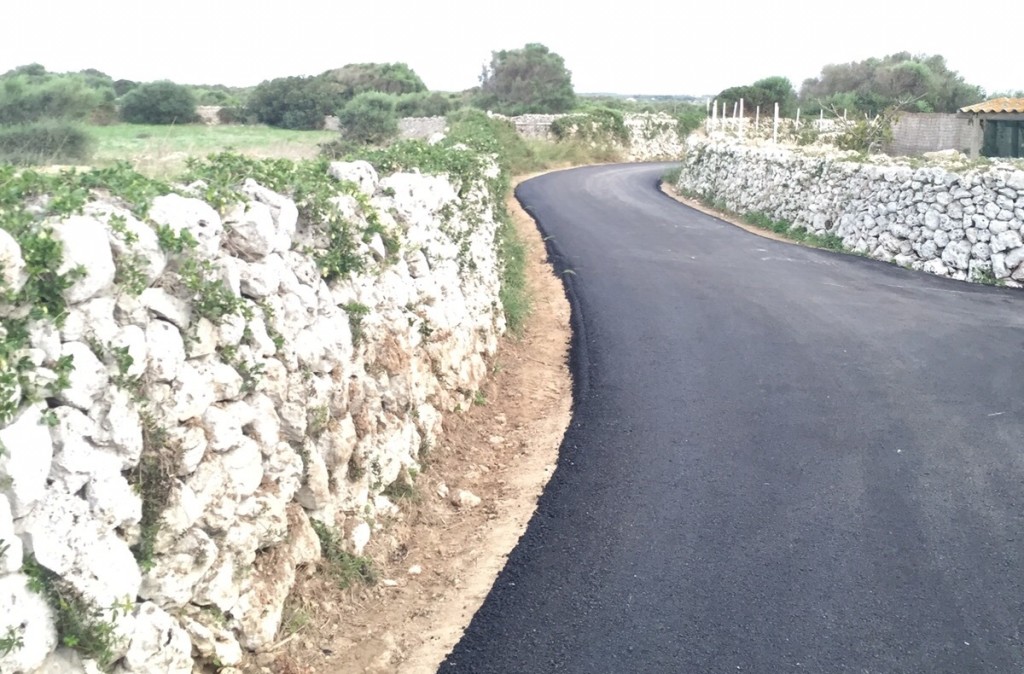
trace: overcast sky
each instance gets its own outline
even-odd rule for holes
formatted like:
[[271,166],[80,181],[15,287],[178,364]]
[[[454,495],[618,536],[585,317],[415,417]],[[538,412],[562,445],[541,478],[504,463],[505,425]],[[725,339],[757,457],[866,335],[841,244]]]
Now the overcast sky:
[[710,94],[772,75],[788,76],[796,85],[820,72],[821,66],[903,51],[944,55],[950,67],[989,92],[1024,88],[1024,72],[1017,43],[1024,20],[1024,1],[993,0],[983,3],[923,3],[916,0],[855,0],[848,2],[802,2],[731,0],[617,3],[550,0],[513,0],[506,2],[435,0],[246,0],[5,0],[0,11],[0,72],[35,61],[55,71],[97,68],[114,77],[143,81],[167,78],[181,83],[251,85],[279,76],[313,74],[354,62],[407,62],[432,89],[457,91],[474,86],[492,51],[539,41],[564,57],[578,92],[673,94]]

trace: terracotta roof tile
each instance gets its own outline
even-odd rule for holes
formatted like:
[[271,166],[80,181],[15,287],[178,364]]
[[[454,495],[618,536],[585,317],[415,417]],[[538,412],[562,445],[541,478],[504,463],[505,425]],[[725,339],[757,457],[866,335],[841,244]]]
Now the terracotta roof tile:
[[1024,113],[1024,98],[1011,98],[1004,97],[993,99],[969,106],[961,108],[959,112],[966,113]]

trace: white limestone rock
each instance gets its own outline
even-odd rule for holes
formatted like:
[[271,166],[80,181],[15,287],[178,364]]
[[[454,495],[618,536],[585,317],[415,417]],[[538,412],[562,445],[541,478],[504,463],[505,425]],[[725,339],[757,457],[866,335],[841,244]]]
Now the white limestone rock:
[[210,536],[200,529],[194,528],[175,539],[170,547],[155,555],[152,568],[147,571],[142,579],[139,596],[154,603],[164,609],[180,608],[191,601],[196,591],[197,584],[215,562],[219,549]]
[[60,329],[61,340],[65,342],[93,340],[106,345],[118,335],[120,329],[114,318],[116,301],[113,297],[105,296],[100,296],[70,308],[63,325]]
[[150,356],[149,363],[149,375],[158,381],[170,382],[178,378],[186,359],[184,344],[180,331],[171,323],[161,320],[154,320],[147,327],[145,333]]
[[84,269],[85,275],[76,281],[64,293],[69,304],[77,304],[93,297],[112,286],[116,270],[108,238],[108,228],[94,218],[80,215],[74,215],[52,225],[53,238],[62,244],[62,262],[56,271],[60,274],[65,274],[76,268]]
[[169,293],[164,288],[146,288],[139,297],[139,302],[154,315],[168,321],[181,330],[187,329],[191,322],[191,308],[188,302]]
[[318,538],[301,508],[291,507],[289,511],[288,524],[289,536],[283,551],[278,551],[261,559],[249,589],[239,597],[238,608],[240,614],[241,640],[247,649],[258,651],[274,644],[281,622],[284,604],[294,584],[296,566],[313,562],[320,557],[320,547]]
[[0,454],[0,485],[0,493],[6,495],[14,518],[21,518],[27,515],[46,494],[46,479],[50,469],[53,456],[53,443],[48,429],[41,421],[46,405],[40,402],[28,405],[5,427],[0,430],[0,444],[4,449]]
[[[140,221],[128,210],[103,202],[91,202],[84,207],[84,213],[106,223],[108,240],[116,258],[122,262],[131,261],[143,274],[147,285],[152,283],[163,273],[167,263],[166,255],[160,247],[157,235],[151,227]],[[117,231],[111,224],[113,217],[120,221],[124,233]]]
[[6,635],[11,631],[18,635],[22,642],[21,646],[0,657],[0,672],[35,672],[46,660],[57,644],[57,634],[51,610],[41,594],[28,589],[29,578],[19,573],[0,576],[0,613],[0,635]]
[[182,616],[179,620],[191,639],[193,646],[203,658],[217,661],[223,666],[232,666],[240,664],[242,660],[242,649],[238,641],[230,631],[221,627],[208,625],[187,616]]
[[21,289],[28,277],[25,271],[26,264],[22,256],[20,247],[12,235],[5,230],[0,229],[0,288],[8,292],[15,293]]
[[369,162],[360,160],[352,162],[332,162],[329,167],[329,174],[338,181],[355,183],[361,192],[369,196],[375,194],[379,181],[379,177],[376,171]]
[[86,344],[77,341],[65,343],[62,348],[62,357],[71,356],[73,368],[69,376],[69,386],[56,394],[57,398],[62,402],[82,410],[90,410],[109,385],[109,378],[107,368]]
[[247,260],[261,259],[273,251],[277,242],[277,232],[271,208],[266,204],[257,201],[244,204],[236,204],[224,217],[224,224],[227,232],[226,243],[230,250]]
[[121,663],[122,672],[132,674],[190,674],[193,670],[192,645],[187,633],[176,620],[155,604],[147,602],[138,606],[135,611],[135,627],[129,647]]
[[219,250],[224,231],[221,218],[215,209],[205,202],[198,199],[185,197],[175,194],[169,194],[154,198],[149,211],[149,218],[157,224],[169,227],[177,234],[187,230],[198,243],[198,250],[211,258]]
[[12,511],[8,498],[0,493],[0,576],[20,571],[23,560],[23,546],[21,540],[15,532]]
[[24,520],[21,526],[25,543],[40,564],[61,576],[95,606],[108,607],[123,603],[126,597],[133,598],[137,596],[141,583],[141,574],[127,543],[114,532],[93,517],[86,502],[72,495],[51,491]]

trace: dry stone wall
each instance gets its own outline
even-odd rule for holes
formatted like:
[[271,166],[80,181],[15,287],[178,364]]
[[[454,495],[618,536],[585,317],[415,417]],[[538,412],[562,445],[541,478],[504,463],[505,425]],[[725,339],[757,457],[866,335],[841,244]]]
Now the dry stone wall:
[[[199,658],[226,668],[274,643],[297,568],[320,558],[319,522],[343,538],[346,551],[358,556],[380,522],[401,509],[384,494],[390,485],[413,480],[422,452],[438,440],[443,415],[469,404],[504,329],[494,215],[483,182],[458,192],[447,178],[401,172],[381,178],[367,162],[331,164],[330,171],[340,181],[333,202],[358,232],[372,220],[380,230],[357,244],[365,270],[326,282],[313,254],[327,244],[322,226],[301,220],[294,200],[247,179],[241,202],[218,209],[202,199],[203,184],[155,199],[143,221],[117,200],[96,192],[79,214],[46,223],[63,246],[64,268],[81,265],[85,272],[65,293],[68,309],[63,321],[35,320],[24,356],[35,366],[30,377],[51,381],[62,358],[74,359],[68,386],[51,400],[26,403],[0,433],[0,636],[14,647],[0,650],[0,672],[93,672],[98,664],[58,640],[57,615],[38,589],[38,578],[84,601],[93,621],[111,631],[105,667],[121,673],[190,673]],[[0,229],[0,258],[6,290],[24,283],[24,259],[15,239]],[[189,233],[197,243],[191,263],[162,246],[157,233]],[[205,297],[182,285],[188,263],[215,278]],[[115,280],[131,259],[146,288],[137,295]],[[234,310],[212,319],[210,301],[231,305]],[[152,489],[162,494],[154,521]],[[0,301],[0,316],[19,310]]]
[[[679,137],[676,120],[669,115],[662,113],[638,113],[623,115],[628,134],[628,144],[622,147],[624,158],[631,161],[643,161],[678,158],[685,150],[685,139]],[[510,117],[491,115],[508,120],[522,137],[535,140],[556,140],[550,128],[554,121],[567,115],[559,114],[533,114]],[[445,117],[428,117],[424,118],[404,118],[399,121],[400,136],[404,139],[432,139],[447,130]]]
[[954,153],[942,161],[912,165],[883,157],[859,162],[854,154],[831,151],[806,152],[776,145],[758,147],[732,142],[692,138],[686,153],[677,187],[682,193],[697,196],[738,213],[757,212],[818,234],[839,236],[845,248],[882,260],[960,280],[996,282],[1017,286],[1024,281],[1024,165],[1005,162],[968,163]]

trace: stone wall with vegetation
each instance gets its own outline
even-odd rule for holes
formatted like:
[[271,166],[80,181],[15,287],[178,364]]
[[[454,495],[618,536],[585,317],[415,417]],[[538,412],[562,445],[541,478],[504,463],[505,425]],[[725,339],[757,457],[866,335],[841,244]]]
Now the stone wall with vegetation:
[[227,668],[274,643],[297,568],[328,557],[323,568],[345,584],[373,573],[361,554],[381,518],[397,513],[448,412],[470,405],[504,328],[498,209],[504,189],[497,166],[463,147],[433,148],[434,176],[401,170],[428,151],[427,146],[407,146],[405,158],[382,154],[374,160],[385,176],[368,163],[258,161],[225,154],[192,165],[188,185],[165,185],[120,168],[49,176],[0,166],[0,650],[1,672],[191,672],[197,661]]
[[[685,136],[693,129],[680,128],[680,121],[666,113],[623,113],[614,110],[598,109],[565,114],[532,114],[509,117],[491,114],[493,118],[507,120],[524,139],[535,140],[562,141],[573,139],[599,145],[609,145],[620,151],[624,160],[640,161],[676,158],[683,152]],[[443,117],[426,118],[406,118],[399,121],[400,136],[404,139],[414,138],[427,139],[445,130],[448,121]]]
[[821,148],[800,149],[777,146],[754,146],[733,142],[692,138],[674,186],[682,193],[781,230],[806,234],[828,244],[868,256],[955,279],[1014,285],[1024,282],[1024,163],[984,161],[969,162],[956,154],[932,161],[894,160],[880,155],[871,157]]

